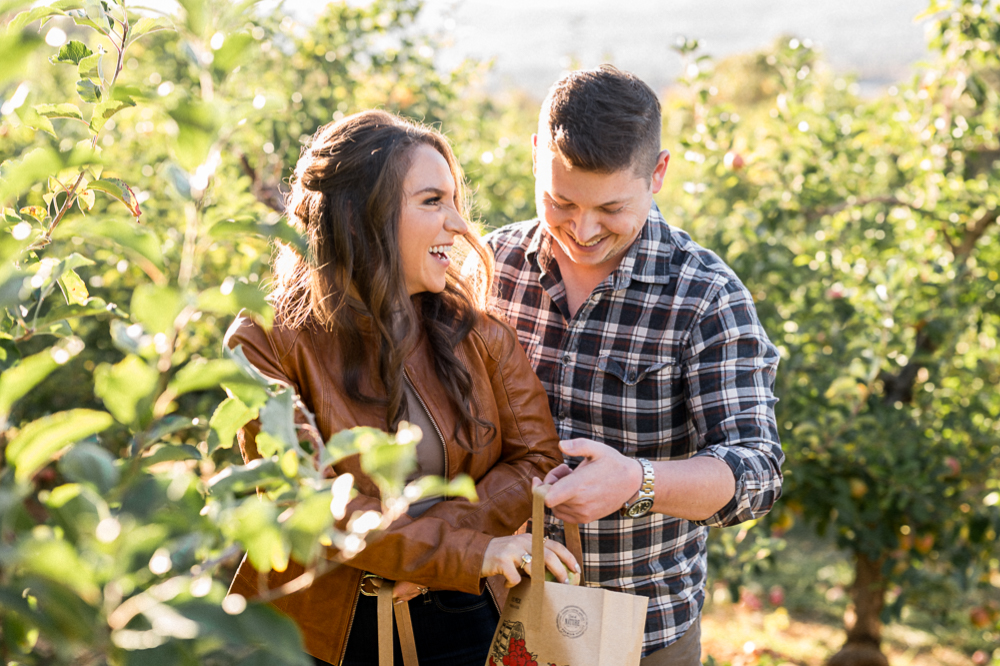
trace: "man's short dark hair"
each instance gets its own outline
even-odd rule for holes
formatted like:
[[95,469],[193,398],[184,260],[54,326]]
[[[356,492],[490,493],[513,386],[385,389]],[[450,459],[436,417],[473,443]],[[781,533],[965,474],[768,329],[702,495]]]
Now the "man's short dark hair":
[[611,65],[605,64],[594,69],[573,71],[552,85],[542,105],[539,120],[539,136],[542,141],[548,135],[549,147],[574,167],[597,173],[614,173],[630,167],[641,177],[651,177],[660,151],[661,125],[661,108],[655,93],[640,79]]

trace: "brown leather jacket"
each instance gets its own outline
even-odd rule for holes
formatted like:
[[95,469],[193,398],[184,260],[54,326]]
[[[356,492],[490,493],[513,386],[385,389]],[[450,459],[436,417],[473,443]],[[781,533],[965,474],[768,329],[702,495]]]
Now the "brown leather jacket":
[[[295,620],[302,632],[307,653],[335,665],[341,661],[353,618],[364,570],[391,580],[404,580],[435,589],[447,589],[481,594],[480,572],[485,550],[492,537],[512,534],[529,518],[531,507],[530,485],[532,477],[542,477],[562,460],[546,396],[511,328],[486,316],[455,351],[473,377],[472,397],[480,415],[497,426],[492,442],[473,454],[452,441],[456,416],[437,377],[426,338],[421,341],[405,363],[405,373],[444,440],[446,475],[450,479],[463,472],[475,479],[479,503],[456,499],[438,502],[417,519],[401,517],[347,565],[338,566],[304,590],[278,599],[273,605]],[[314,415],[324,441],[343,429],[361,425],[387,429],[384,408],[360,404],[347,397],[340,384],[340,350],[335,335],[321,331],[275,327],[269,331],[246,319],[238,318],[226,336],[230,348],[240,344],[251,363],[265,375],[294,387]],[[353,473],[359,494],[348,507],[347,516],[356,510],[380,509],[378,489],[362,471],[356,454],[336,464],[335,473]],[[258,574],[245,558],[229,591],[251,598],[258,594]],[[260,425],[253,421],[239,435],[244,460],[259,457],[253,438]],[[265,577],[269,588],[277,587],[299,576],[304,569],[293,561],[284,572],[268,572]],[[502,576],[488,581],[496,603],[502,608],[506,594]]]

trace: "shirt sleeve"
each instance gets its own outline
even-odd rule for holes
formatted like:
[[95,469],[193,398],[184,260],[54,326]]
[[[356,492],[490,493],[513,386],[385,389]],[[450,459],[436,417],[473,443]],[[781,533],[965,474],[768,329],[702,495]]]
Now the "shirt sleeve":
[[765,515],[780,496],[782,484],[781,465],[784,461],[774,411],[776,400],[773,393],[779,356],[760,323],[750,294],[738,280],[730,280],[723,284],[705,312],[693,327],[683,362],[688,406],[695,422],[699,439],[697,456],[710,456],[727,463],[735,476],[736,490],[730,502],[714,515],[698,524],[719,527],[730,526]]

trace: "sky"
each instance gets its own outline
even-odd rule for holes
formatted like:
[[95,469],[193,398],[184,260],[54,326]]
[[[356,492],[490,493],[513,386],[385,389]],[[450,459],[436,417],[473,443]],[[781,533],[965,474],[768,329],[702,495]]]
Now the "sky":
[[[658,90],[668,87],[680,70],[679,56],[670,49],[679,35],[702,40],[705,52],[716,57],[752,51],[767,46],[783,34],[813,41],[836,71],[857,75],[868,88],[884,87],[909,78],[912,65],[926,57],[925,24],[912,21],[928,4],[926,0],[837,0],[829,3],[812,0],[425,0],[424,25],[443,34],[450,45],[438,54],[439,64],[447,68],[465,57],[495,60],[489,84],[494,88],[517,87],[541,98],[547,88],[574,61],[587,68],[607,61],[634,73]],[[304,21],[326,4],[325,0],[291,0],[284,6]],[[350,0],[363,5],[367,0]]]

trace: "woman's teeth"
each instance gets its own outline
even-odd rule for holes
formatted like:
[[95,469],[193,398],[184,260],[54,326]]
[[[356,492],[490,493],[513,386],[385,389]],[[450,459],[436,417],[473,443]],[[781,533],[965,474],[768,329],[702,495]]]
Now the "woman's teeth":
[[440,245],[438,246],[432,246],[429,250],[430,253],[439,256],[439,258],[447,258],[448,251],[451,249],[451,246],[445,245]]

